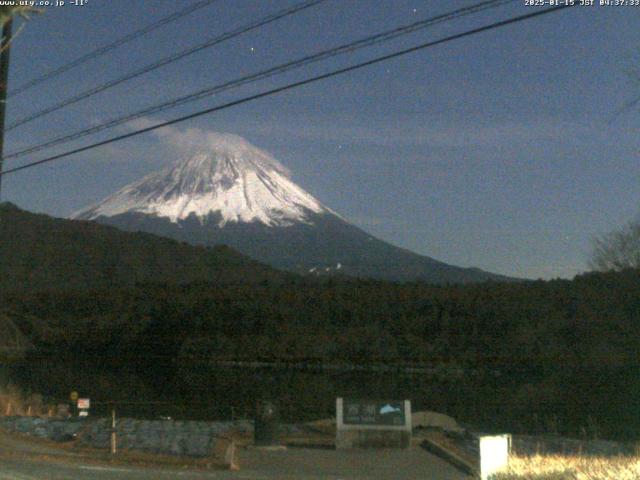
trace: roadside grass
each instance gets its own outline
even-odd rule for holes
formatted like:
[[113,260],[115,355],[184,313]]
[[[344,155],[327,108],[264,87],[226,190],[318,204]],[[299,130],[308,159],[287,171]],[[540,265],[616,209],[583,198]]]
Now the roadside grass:
[[512,455],[509,459],[509,467],[505,472],[494,475],[491,480],[635,480],[640,479],[640,457],[636,456],[602,457],[576,456],[548,455],[522,456]]
[[26,412],[25,404],[25,400],[23,395],[17,387],[10,385],[5,386],[0,386],[0,416],[11,415],[22,415]]

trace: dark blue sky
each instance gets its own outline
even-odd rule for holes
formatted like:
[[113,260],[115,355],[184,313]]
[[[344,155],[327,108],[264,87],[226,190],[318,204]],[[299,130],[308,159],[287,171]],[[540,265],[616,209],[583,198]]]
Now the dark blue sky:
[[[134,179],[178,159],[183,153],[178,138],[207,131],[234,132],[271,153],[292,171],[294,180],[332,209],[382,239],[456,265],[478,267],[503,274],[533,278],[570,277],[586,269],[592,236],[619,226],[638,213],[640,194],[640,118],[635,110],[618,113],[625,103],[640,95],[640,82],[634,85],[626,72],[640,66],[640,7],[578,7],[421,51],[383,64],[177,125],[173,135],[149,134],[3,178],[3,198],[30,210],[64,216],[109,194]],[[183,60],[7,133],[6,153],[208,86],[336,45],[475,2],[434,0],[330,0],[326,3]],[[89,51],[167,15],[189,3],[164,0],[90,0],[86,6],[50,8],[27,24],[13,46],[10,83],[15,87]],[[8,123],[176,51],[295,3],[288,0],[220,0],[213,5],[8,101]],[[154,116],[151,121],[168,119],[357,61],[533,10],[522,2],[424,30],[389,44],[342,57]],[[132,130],[131,125],[90,138],[96,140]],[[43,156],[38,155],[7,162],[6,169]],[[46,153],[65,151],[70,144]]]

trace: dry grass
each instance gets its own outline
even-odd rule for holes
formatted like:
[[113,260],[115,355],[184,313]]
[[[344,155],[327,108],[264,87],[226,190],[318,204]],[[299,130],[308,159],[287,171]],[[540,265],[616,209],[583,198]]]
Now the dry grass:
[[9,385],[4,387],[0,386],[0,416],[53,416],[56,412],[56,408],[52,405],[45,405],[42,396],[38,394],[25,395],[15,386]]
[[623,480],[635,480],[640,479],[640,457],[589,457],[550,455],[539,455],[528,457],[515,455],[510,457],[508,471],[492,477],[496,480]]
[[11,415],[23,415],[25,412],[25,401],[24,397],[17,387],[10,386],[0,387],[0,416]]

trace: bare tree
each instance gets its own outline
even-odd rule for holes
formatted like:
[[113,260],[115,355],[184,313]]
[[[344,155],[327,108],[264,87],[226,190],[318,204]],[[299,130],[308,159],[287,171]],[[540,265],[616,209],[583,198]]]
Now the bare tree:
[[35,13],[41,13],[42,10],[33,7],[25,6],[0,6],[0,25],[4,25],[8,21],[18,15],[26,19],[29,19],[29,15]]
[[[8,22],[18,16],[19,16],[26,20],[30,19],[30,14],[42,13],[43,10],[32,7],[26,6],[0,6],[0,27],[4,27]],[[15,33],[8,40],[0,50],[0,52],[7,48],[11,43],[21,32],[24,27],[24,22]]]
[[640,268],[640,218],[626,224],[626,225],[619,229],[598,237],[593,240],[593,249],[591,259],[589,263],[592,269],[602,271],[618,271],[631,268]]

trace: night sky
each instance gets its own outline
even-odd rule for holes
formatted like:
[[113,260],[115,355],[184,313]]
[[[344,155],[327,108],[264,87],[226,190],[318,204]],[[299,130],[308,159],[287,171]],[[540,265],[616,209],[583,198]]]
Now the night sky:
[[[176,125],[170,135],[159,131],[4,177],[2,197],[32,211],[64,216],[101,199],[130,182],[185,156],[188,140],[211,131],[237,133],[272,154],[291,170],[293,180],[343,217],[384,240],[446,262],[526,278],[569,278],[587,269],[592,236],[618,227],[638,214],[640,203],[640,116],[637,108],[623,108],[640,94],[640,80],[634,83],[632,71],[640,71],[640,7],[595,6],[574,8],[441,45],[365,69]],[[476,2],[445,0],[328,0],[322,4],[182,60],[70,107],[8,132],[5,147],[7,153],[209,86],[378,32]],[[288,0],[220,0],[216,3],[50,81],[8,100],[8,123],[168,55],[296,3]],[[10,90],[89,51],[166,16],[191,2],[170,0],[89,0],[86,6],[50,7],[27,23],[12,47]],[[500,8],[436,26],[377,47],[370,48],[171,110],[46,152],[6,162],[6,169],[81,145],[133,130],[137,126],[175,117],[399,49],[535,10],[520,0]]]

